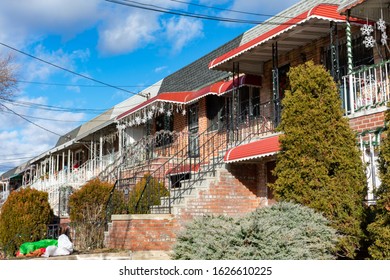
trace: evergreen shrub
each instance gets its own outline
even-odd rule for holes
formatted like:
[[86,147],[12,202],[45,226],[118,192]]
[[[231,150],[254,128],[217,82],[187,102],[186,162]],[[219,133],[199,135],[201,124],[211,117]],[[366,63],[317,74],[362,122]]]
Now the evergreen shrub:
[[146,214],[150,213],[150,206],[162,204],[160,198],[164,197],[169,195],[169,192],[166,188],[163,182],[161,182],[149,174],[145,174],[141,181],[139,181],[129,193],[128,206],[128,212],[131,214]]
[[390,137],[388,125],[390,121],[390,110],[388,109],[385,114],[385,123],[384,138],[381,142],[379,156],[379,169],[381,184],[376,191],[377,203],[373,210],[375,214],[374,220],[367,228],[369,237],[370,245],[368,249],[369,254],[372,259],[390,259]]
[[48,201],[48,194],[34,189],[26,188],[11,193],[1,209],[0,220],[0,245],[6,253],[8,255],[14,255],[15,253],[22,243],[37,241],[46,238],[47,230],[47,226],[53,219],[53,212]]
[[361,247],[364,236],[362,225],[364,218],[364,210],[363,203],[366,193],[366,180],[364,168],[356,141],[356,135],[349,126],[348,119],[343,117],[341,102],[337,87],[333,79],[323,66],[308,62],[293,68],[289,71],[290,89],[285,91],[285,96],[282,102],[283,107],[280,124],[277,129],[283,133],[280,137],[281,150],[277,157],[276,167],[274,173],[277,177],[276,183],[269,185],[274,191],[277,200],[292,201],[312,208],[323,213],[326,218],[332,222],[332,226],[342,235],[339,242],[338,251],[340,258],[355,258]]
[[[104,244],[104,234],[107,218],[107,206],[109,198],[113,185],[107,182],[103,182],[97,179],[88,182],[72,194],[69,198],[70,217],[72,224],[76,231],[77,245],[78,249],[85,250],[100,248],[102,248]],[[122,193],[118,192],[114,192],[112,200],[112,211],[116,213],[122,211],[119,209],[123,208],[124,202]]]
[[173,250],[173,259],[230,260],[234,259],[247,260],[274,260],[335,259],[335,249],[338,239],[336,232],[329,224],[328,220],[308,207],[286,202],[280,202],[270,207],[260,208],[243,218],[234,218],[223,216],[207,216],[196,219],[186,226],[185,230],[178,235],[177,242]]

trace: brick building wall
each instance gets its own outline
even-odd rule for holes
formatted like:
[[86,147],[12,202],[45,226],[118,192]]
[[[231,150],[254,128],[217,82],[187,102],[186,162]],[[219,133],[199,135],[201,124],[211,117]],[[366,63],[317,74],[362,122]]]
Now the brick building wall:
[[210,185],[206,190],[200,190],[196,198],[189,199],[186,204],[185,208],[181,208],[177,216],[181,225],[184,225],[188,222],[197,217],[205,215],[219,215],[242,216],[255,210],[260,204],[261,198],[257,196],[257,184],[258,180],[257,175],[258,170],[256,164],[251,164],[242,169],[242,166],[235,165],[229,166],[229,169],[219,171],[219,175]]
[[109,225],[109,229],[105,236],[105,248],[127,249],[133,251],[169,251],[176,240],[176,233],[179,229],[179,225],[176,218],[172,215],[113,215],[111,224]]
[[372,130],[384,126],[385,114],[385,107],[384,109],[379,111],[375,111],[375,110],[368,114],[363,114],[359,116],[350,118],[349,123],[351,128],[359,133],[360,133],[366,130]]

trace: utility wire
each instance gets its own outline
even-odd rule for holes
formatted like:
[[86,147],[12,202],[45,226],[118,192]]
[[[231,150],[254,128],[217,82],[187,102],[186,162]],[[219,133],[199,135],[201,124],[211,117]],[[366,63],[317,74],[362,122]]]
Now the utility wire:
[[226,11],[235,13],[247,15],[251,15],[265,17],[278,17],[282,18],[291,19],[292,17],[276,15],[271,15],[267,14],[257,13],[252,12],[229,9],[212,6],[205,5],[194,3],[184,1],[176,0],[170,0],[168,1],[175,2],[185,4],[193,6],[222,11]]
[[[96,85],[78,84],[74,84],[58,83],[40,82],[34,81],[16,80],[16,82],[21,83],[32,84],[50,86],[57,86],[76,87],[103,88],[107,87],[109,86],[103,85]],[[154,86],[156,87],[161,85],[122,85],[121,86],[117,86],[123,88],[129,87],[127,88],[137,88],[137,87],[141,88]]]
[[263,23],[263,21],[257,21],[237,19],[223,17],[209,16],[208,15],[192,13],[178,10],[170,9],[165,8],[160,6],[142,3],[134,1],[126,0],[106,0],[107,2],[111,2],[113,3],[127,6],[141,9],[151,11],[170,14],[174,15],[191,17],[193,18],[210,20],[224,22],[236,23],[253,24],[255,25]]
[[[200,19],[216,21],[223,22],[238,23],[258,25],[258,24],[279,25],[290,25],[293,23],[283,22],[265,21],[261,21],[242,19],[223,17],[206,15],[204,14],[194,13],[178,10],[170,9],[155,5],[143,3],[135,1],[127,0],[105,0],[105,1],[113,3],[141,9],[151,11],[169,14],[190,17]],[[296,17],[292,17],[277,15],[268,15],[270,16],[290,19]]]
[[11,109],[5,105],[1,103],[0,104],[2,106],[16,115],[28,122],[34,125],[35,126],[55,135],[62,137],[62,135],[52,131],[46,128],[35,123],[19,114]]
[[[89,121],[85,120],[76,121],[68,120],[55,119],[39,117],[32,116],[21,114],[18,115],[31,119],[45,120],[50,121],[59,122],[76,123],[92,122],[94,120]],[[0,112],[1,113],[13,114],[13,112],[1,111]],[[100,120],[99,122],[101,122]]]
[[30,54],[4,43],[0,42],[0,46],[1,45],[19,53],[47,64],[62,70],[81,77],[92,81],[115,89],[129,93],[133,95],[139,95],[146,98],[149,96],[147,94],[139,93],[132,92],[127,90],[98,80],[87,76],[68,69],[50,62]]
[[[33,108],[35,109],[48,111],[65,112],[77,113],[92,114],[103,113],[113,108],[105,109],[96,109],[82,108],[80,109],[65,107],[54,106],[37,103],[23,101],[19,101],[8,99],[0,98],[0,100],[13,105],[16,106],[28,108]],[[124,109],[129,108],[129,109],[142,103],[143,102],[140,102],[126,106],[115,106],[116,109]]]
[[65,107],[62,107],[47,105],[36,103],[24,101],[15,101],[17,100],[6,99],[0,98],[0,100],[4,101],[4,102],[12,104],[16,106],[22,107],[33,108],[49,111],[63,112],[82,113],[89,113],[91,114],[102,113],[108,109],[91,109],[85,108],[81,109]]

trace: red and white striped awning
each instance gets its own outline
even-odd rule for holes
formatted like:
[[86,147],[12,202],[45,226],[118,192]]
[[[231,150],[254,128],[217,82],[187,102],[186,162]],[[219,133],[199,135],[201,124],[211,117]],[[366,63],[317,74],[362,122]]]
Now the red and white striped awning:
[[184,164],[170,169],[166,172],[166,175],[172,176],[175,175],[184,174],[193,172],[197,172],[200,168],[200,164],[191,164],[193,165],[188,164]]
[[[143,110],[150,111],[151,107],[160,103],[168,103],[180,105],[189,104],[194,102],[206,96],[211,94],[216,95],[222,95],[228,93],[234,89],[233,80],[226,81],[221,81],[204,87],[198,90],[194,91],[171,92],[167,92],[161,93],[154,97],[148,100],[119,115],[115,120],[120,120],[130,115],[138,113]],[[262,80],[260,76],[248,75],[243,75],[238,78],[238,88],[246,85],[256,87],[261,87]]]
[[242,161],[253,159],[260,158],[268,156],[273,155],[280,151],[279,135],[276,135],[246,144],[241,145],[230,149],[226,153],[223,160],[227,163]]
[[[337,13],[338,5],[324,4],[320,4],[313,8],[302,13],[297,16],[286,21],[269,30],[252,40],[230,51],[223,55],[216,58],[209,63],[209,68],[227,71],[233,70],[233,62],[240,61],[240,71],[244,73],[255,74],[261,74],[262,70],[262,63],[269,61],[272,57],[272,44],[278,42],[278,50],[279,54],[285,53],[292,50],[310,43],[314,40],[329,35],[329,21],[340,22],[346,22],[346,17]],[[270,21],[274,20],[280,21],[280,19],[271,19]],[[264,25],[268,24],[265,21]]]

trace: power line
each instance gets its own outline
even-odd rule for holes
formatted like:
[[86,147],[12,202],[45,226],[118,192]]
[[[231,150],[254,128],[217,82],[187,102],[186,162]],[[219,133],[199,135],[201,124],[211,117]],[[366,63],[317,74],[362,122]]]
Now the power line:
[[107,2],[111,2],[113,3],[127,6],[146,10],[151,11],[170,14],[174,15],[191,17],[193,18],[210,20],[224,22],[236,23],[255,24],[253,25],[259,24],[264,22],[260,21],[257,21],[237,19],[222,17],[212,16],[201,14],[193,13],[177,10],[164,8],[160,6],[142,3],[134,1],[126,0],[106,0]]
[[12,112],[16,115],[28,122],[39,128],[40,128],[48,132],[56,135],[60,137],[61,137],[63,136],[46,128],[35,123],[28,119],[17,113],[11,109],[9,108],[5,105],[1,103],[0,104],[0,105],[7,109],[8,110]]
[[265,17],[277,17],[291,19],[292,17],[276,15],[273,15],[258,13],[251,12],[238,10],[233,9],[229,9],[212,6],[204,5],[190,2],[175,0],[170,0],[168,1],[174,2],[200,7],[204,8],[217,10],[222,11],[234,12],[235,13],[247,15],[251,15]]
[[126,106],[115,106],[111,108],[107,109],[108,108],[98,109],[82,108],[76,109],[78,108],[63,107],[48,105],[38,103],[23,101],[18,101],[9,99],[1,98],[0,96],[0,100],[13,105],[16,106],[28,108],[32,108],[40,110],[50,111],[61,112],[82,113],[87,114],[100,114],[105,112],[115,107],[117,109],[124,109],[129,108],[129,109],[142,103],[143,102],[140,102]]
[[[280,23],[282,22],[264,21],[260,21],[243,19],[231,18],[225,17],[213,16],[197,13],[193,13],[180,10],[170,9],[155,5],[142,3],[141,2],[126,0],[105,0],[105,1],[113,3],[127,6],[140,9],[157,12],[175,15],[195,18],[200,19],[216,21],[223,22],[238,23],[258,25],[258,24],[279,25],[292,25],[288,22]],[[276,17],[287,18],[291,19],[293,17],[289,17],[274,15],[269,16]]]
[[94,109],[84,108],[80,109],[67,107],[63,107],[48,105],[43,104],[24,101],[20,101],[8,99],[0,98],[4,102],[12,104],[16,106],[22,107],[33,108],[50,111],[64,112],[81,113],[92,113],[90,114],[102,113],[108,109]]
[[50,62],[30,54],[4,43],[0,42],[0,46],[1,45],[8,48],[12,50],[20,53],[24,55],[42,62],[62,70],[81,77],[92,81],[115,89],[129,93],[133,95],[139,95],[146,98],[149,97],[145,94],[132,92],[127,90],[98,80],[87,76],[68,69]]
[[10,159],[4,159],[0,160],[0,164],[3,164],[16,162],[21,160],[30,159],[35,156],[31,156],[29,157],[22,157],[16,158],[14,157]]
[[[76,123],[80,123],[89,122],[86,120],[75,121],[69,120],[54,119],[48,118],[38,117],[32,116],[21,114],[18,115],[31,119],[34,119],[50,121],[59,122]],[[4,113],[13,114],[12,112],[0,111],[0,113],[2,112]],[[92,119],[91,122],[93,121]]]
[[[16,82],[22,83],[33,84],[42,85],[53,86],[57,86],[76,87],[81,87],[100,88],[104,88],[109,86],[103,85],[94,85],[78,84],[74,84],[58,83],[40,82],[34,81],[16,80]],[[132,88],[137,88],[137,87],[141,88],[154,86],[156,87],[161,85],[121,85],[117,87],[119,87],[123,88],[127,87]]]

